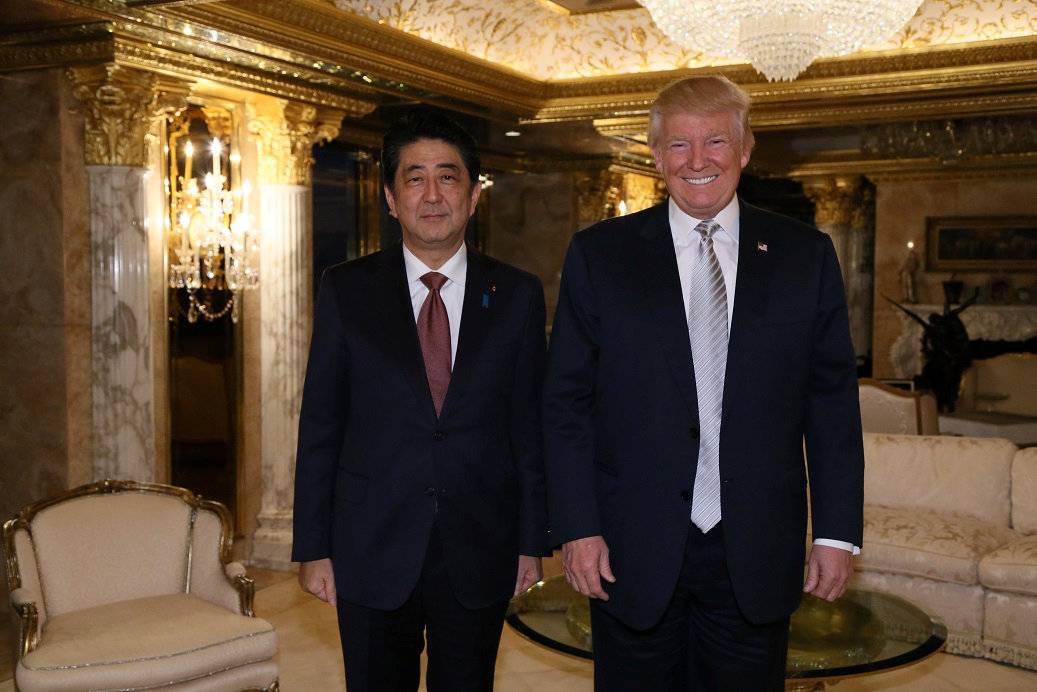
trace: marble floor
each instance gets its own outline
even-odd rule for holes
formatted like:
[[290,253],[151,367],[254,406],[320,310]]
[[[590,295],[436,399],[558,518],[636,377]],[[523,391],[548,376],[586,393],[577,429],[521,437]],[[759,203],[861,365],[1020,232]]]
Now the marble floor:
[[[280,642],[278,660],[281,671],[281,689],[287,692],[313,692],[343,690],[344,682],[334,609],[301,592],[292,574],[256,571],[257,587],[256,612],[276,625]],[[980,692],[1037,692],[1037,673],[978,659],[939,654],[922,663],[897,671],[844,681],[832,688],[838,692],[876,692],[880,690],[920,692],[950,692],[964,690]],[[547,650],[526,640],[505,626],[499,653],[495,689],[499,692],[590,692],[592,688],[592,670],[590,662]],[[0,658],[0,692],[13,692],[10,657]],[[10,652],[10,627],[5,624],[0,629],[0,640]]]

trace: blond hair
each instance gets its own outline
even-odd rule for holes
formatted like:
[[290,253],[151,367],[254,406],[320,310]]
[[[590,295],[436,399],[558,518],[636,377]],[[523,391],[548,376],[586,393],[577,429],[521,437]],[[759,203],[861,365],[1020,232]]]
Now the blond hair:
[[648,141],[650,148],[655,148],[664,116],[678,112],[683,112],[698,115],[714,115],[720,113],[731,113],[740,125],[742,144],[751,148],[755,140],[749,124],[749,115],[750,99],[747,93],[721,74],[686,78],[671,84],[660,91],[650,109]]

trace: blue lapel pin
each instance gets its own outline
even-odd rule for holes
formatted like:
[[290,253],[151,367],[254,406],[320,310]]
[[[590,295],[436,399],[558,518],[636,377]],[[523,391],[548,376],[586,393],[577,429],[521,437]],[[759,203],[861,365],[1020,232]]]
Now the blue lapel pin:
[[490,301],[490,294],[495,293],[497,289],[495,284],[491,284],[486,292],[483,293],[481,307],[485,309],[489,307]]

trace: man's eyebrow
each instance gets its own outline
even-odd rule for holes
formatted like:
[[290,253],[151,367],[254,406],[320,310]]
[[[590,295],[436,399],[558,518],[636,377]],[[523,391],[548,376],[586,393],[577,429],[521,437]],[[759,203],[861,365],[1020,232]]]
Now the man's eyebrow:
[[454,171],[459,171],[460,169],[459,165],[452,163],[447,162],[443,163],[440,163],[435,166],[439,169],[446,169]]

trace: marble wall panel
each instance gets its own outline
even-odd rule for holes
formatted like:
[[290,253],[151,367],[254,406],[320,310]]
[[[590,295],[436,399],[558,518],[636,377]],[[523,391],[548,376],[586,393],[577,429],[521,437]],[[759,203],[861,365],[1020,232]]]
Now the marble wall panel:
[[[894,366],[891,350],[905,323],[883,296],[900,300],[899,271],[907,252],[906,243],[913,240],[920,259],[926,256],[926,217],[1034,214],[1033,200],[1037,198],[1037,176],[1007,177],[928,181],[879,181],[876,186],[875,276],[873,339],[874,343],[874,376],[882,378],[903,376]],[[942,281],[950,279],[950,273],[924,271],[924,259],[917,273],[918,302],[924,304],[943,304]],[[970,287],[986,285],[993,277],[988,273],[962,272],[956,276]],[[1014,286],[1035,285],[1037,280],[1033,273],[1006,273],[997,275],[1006,279]]]
[[148,280],[148,252],[144,179],[146,168],[120,166],[89,166],[93,286],[92,297],[93,330],[92,351],[93,383],[94,479],[115,478],[149,481],[154,479],[155,464],[152,361]]
[[537,275],[544,284],[547,307],[548,325],[552,322],[557,301],[562,267],[569,242],[578,225],[576,205],[576,186],[573,172],[550,173],[504,173],[495,175],[493,188],[485,201],[490,207],[490,232],[485,242],[487,254]]
[[89,361],[90,355],[88,237],[84,220],[75,218],[86,210],[81,121],[72,108],[72,97],[60,69],[5,74],[0,84],[0,208],[0,322],[4,328],[0,346],[0,495],[0,517],[5,518],[24,505],[60,491],[81,479],[82,459],[90,457]]

